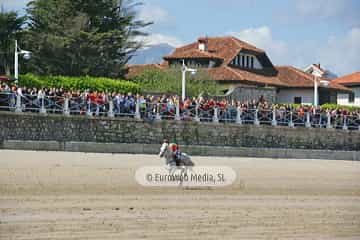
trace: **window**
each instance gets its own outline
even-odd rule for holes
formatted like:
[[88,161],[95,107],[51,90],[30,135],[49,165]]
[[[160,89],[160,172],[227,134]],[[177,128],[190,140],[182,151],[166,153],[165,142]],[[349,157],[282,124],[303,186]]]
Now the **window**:
[[245,66],[245,57],[246,56],[242,55],[242,64],[241,64],[244,68]]
[[249,68],[249,64],[250,64],[249,60],[249,56],[246,56],[246,67]]
[[251,67],[253,70],[254,66],[254,57],[251,57]]
[[238,54],[236,57],[236,65],[240,65],[240,56]]
[[294,104],[302,104],[302,97],[294,97]]
[[349,94],[348,102],[350,103],[354,103],[355,99],[355,94],[352,92],[350,93]]

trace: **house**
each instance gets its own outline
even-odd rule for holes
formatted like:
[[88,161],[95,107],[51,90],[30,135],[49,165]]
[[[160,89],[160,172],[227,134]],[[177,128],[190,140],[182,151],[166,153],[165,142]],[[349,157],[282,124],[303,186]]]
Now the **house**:
[[[201,37],[196,42],[177,48],[170,55],[164,56],[164,63],[160,65],[163,68],[179,67],[184,60],[187,66],[205,69],[208,73],[212,80],[217,81],[225,86],[231,92],[237,94],[231,97],[241,100],[259,99],[261,95],[270,102],[312,104],[314,101],[314,76],[299,69],[289,66],[274,66],[264,50],[258,48],[248,43],[231,36],[226,37]],[[349,91],[349,89],[341,85],[335,83],[329,82],[326,87],[319,85],[320,102],[336,102],[336,92]],[[156,67],[152,65],[143,66],[143,69],[150,67]],[[129,66],[129,73],[132,72],[131,68],[136,66]]]
[[360,108],[360,72],[356,72],[351,74],[332,80],[332,82],[345,86],[353,91],[351,92],[343,93],[339,93],[337,96],[337,104],[342,105],[359,106]]
[[334,73],[329,70],[325,69],[319,63],[317,64],[312,64],[304,69],[304,72],[308,73],[321,78],[331,80],[338,78],[338,76]]

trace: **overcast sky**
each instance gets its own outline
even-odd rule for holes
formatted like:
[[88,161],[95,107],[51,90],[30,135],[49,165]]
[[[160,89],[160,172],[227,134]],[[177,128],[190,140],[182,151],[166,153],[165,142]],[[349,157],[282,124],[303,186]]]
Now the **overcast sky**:
[[[279,65],[291,65],[302,68],[312,63],[320,63],[325,67],[340,75],[348,74],[360,70],[360,1],[356,0],[234,0],[144,0],[144,4],[139,10],[139,18],[149,21],[153,21],[156,23],[147,29],[151,34],[147,40],[151,44],[164,43],[176,46],[195,41],[199,36],[217,36],[232,35],[249,42],[266,51],[274,64]],[[23,14],[28,0],[0,0],[0,4],[7,10],[15,10]]]

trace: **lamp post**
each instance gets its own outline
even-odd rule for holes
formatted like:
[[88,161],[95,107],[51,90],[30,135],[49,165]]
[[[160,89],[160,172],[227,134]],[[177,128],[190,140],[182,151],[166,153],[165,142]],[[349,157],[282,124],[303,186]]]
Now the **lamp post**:
[[315,76],[314,83],[314,106],[317,107],[318,105],[318,89],[317,76]]
[[181,71],[182,71],[182,101],[184,101],[186,96],[186,72],[191,72],[192,74],[196,74],[197,70],[195,69],[188,68],[185,64],[185,60],[183,60]]
[[319,104],[319,99],[318,88],[319,82],[322,85],[327,86],[329,85],[329,81],[323,80],[322,80],[318,82],[318,78],[316,75],[314,78],[314,105],[316,108]]
[[31,51],[21,50],[18,46],[17,40],[15,40],[15,51],[14,68],[14,78],[17,85],[19,72],[18,67],[18,58],[19,54],[23,56],[25,60],[29,60],[31,57]]

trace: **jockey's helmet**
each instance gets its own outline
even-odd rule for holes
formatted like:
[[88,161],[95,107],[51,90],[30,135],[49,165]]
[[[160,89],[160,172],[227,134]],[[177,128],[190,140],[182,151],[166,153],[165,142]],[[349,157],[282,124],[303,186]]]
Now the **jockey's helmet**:
[[170,144],[170,148],[172,152],[173,152],[177,151],[178,147],[179,146],[175,143],[171,143],[173,144]]

